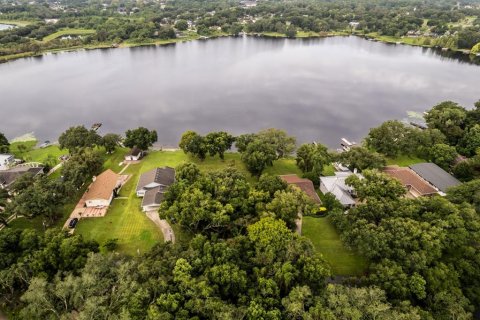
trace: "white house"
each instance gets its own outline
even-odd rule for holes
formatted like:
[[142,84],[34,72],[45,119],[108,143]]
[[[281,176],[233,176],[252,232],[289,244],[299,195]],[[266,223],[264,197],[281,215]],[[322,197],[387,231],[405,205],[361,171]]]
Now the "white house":
[[143,157],[144,153],[142,150],[136,147],[135,147],[131,149],[131,150],[125,157],[125,161],[137,161],[141,159]]
[[105,207],[109,206],[114,196],[115,190],[120,186],[119,180],[119,176],[111,170],[109,169],[94,178],[94,180],[87,191],[84,196],[85,202],[86,207]]
[[338,201],[345,207],[351,207],[355,206],[356,202],[354,198],[354,189],[346,184],[345,181],[349,176],[355,174],[351,172],[335,172],[335,175],[333,176],[320,177],[320,189],[323,194],[332,193]]
[[144,197],[147,191],[158,187],[162,187],[166,188],[175,182],[175,169],[168,167],[161,168],[156,168],[142,174],[137,185],[136,191],[137,197]]
[[15,161],[15,159],[13,155],[9,154],[0,154],[0,170],[6,170],[10,169],[13,165]]

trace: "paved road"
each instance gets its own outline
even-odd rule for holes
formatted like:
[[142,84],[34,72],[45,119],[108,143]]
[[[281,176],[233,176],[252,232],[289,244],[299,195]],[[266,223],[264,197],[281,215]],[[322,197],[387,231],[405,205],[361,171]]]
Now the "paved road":
[[166,242],[170,241],[175,244],[175,236],[173,230],[167,221],[165,220],[160,219],[159,215],[157,211],[148,211],[146,214],[148,218],[152,220],[160,229],[162,232],[164,236],[164,241]]

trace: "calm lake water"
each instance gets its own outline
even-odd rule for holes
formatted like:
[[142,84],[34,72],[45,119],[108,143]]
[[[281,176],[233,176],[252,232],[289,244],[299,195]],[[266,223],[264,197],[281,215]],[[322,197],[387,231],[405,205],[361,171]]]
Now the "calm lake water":
[[299,142],[318,141],[337,148],[341,136],[358,142],[368,133],[368,129],[386,120],[404,118],[407,111],[422,111],[444,100],[453,100],[469,108],[480,98],[480,67],[457,59],[447,58],[432,50],[399,45],[389,45],[353,37],[339,37],[309,40],[247,38],[227,38],[183,43],[167,46],[86,51],[48,55],[43,57],[18,60],[0,65],[0,130],[11,138],[33,130],[40,140],[55,140],[61,132],[73,125],[103,122],[102,132],[123,132],[127,129],[143,126],[158,130],[160,145],[177,145],[181,132],[190,129],[205,133],[215,130],[223,130],[239,134],[271,127],[281,128],[296,136]]

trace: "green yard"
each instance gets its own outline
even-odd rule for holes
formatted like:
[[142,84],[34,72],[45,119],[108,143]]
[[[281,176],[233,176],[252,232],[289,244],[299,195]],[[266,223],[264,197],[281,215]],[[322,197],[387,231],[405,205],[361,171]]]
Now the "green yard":
[[337,231],[328,217],[315,217],[305,216],[303,219],[302,231],[303,235],[311,240],[316,250],[323,255],[324,259],[330,264],[333,275],[360,275],[365,271],[367,264],[366,260],[354,253],[344,247]]
[[65,28],[47,36],[43,38],[42,42],[47,42],[63,36],[65,36],[72,35],[70,36],[87,35],[94,34],[96,31],[92,29],[83,29],[69,28]]
[[30,141],[16,142],[12,143],[10,147],[10,151],[18,158],[23,159],[27,162],[34,162],[47,163],[51,165],[59,164],[59,158],[61,155],[68,154],[68,150],[62,150],[56,145],[52,145],[45,148],[35,148],[38,143],[35,139],[35,141]]
[[387,158],[387,165],[397,165],[401,167],[404,167],[418,163],[422,163],[427,161],[426,160],[413,156],[401,155],[394,158]]

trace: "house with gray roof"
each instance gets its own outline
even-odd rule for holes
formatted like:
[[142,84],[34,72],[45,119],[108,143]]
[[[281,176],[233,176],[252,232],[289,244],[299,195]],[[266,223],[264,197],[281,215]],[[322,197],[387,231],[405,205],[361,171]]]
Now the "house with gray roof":
[[155,168],[142,174],[137,185],[136,191],[137,197],[144,197],[145,193],[149,190],[160,186],[167,187],[175,182],[175,169],[170,167],[165,167],[161,168]]
[[142,204],[141,204],[143,212],[153,211],[157,211],[159,208],[161,203],[164,198],[164,195],[166,191],[167,187],[159,186],[152,189],[146,191],[144,196],[142,200]]
[[355,206],[356,202],[354,198],[354,191],[353,187],[346,185],[345,180],[350,176],[357,173],[349,172],[335,172],[335,175],[333,176],[320,177],[320,189],[323,194],[331,193],[345,208],[349,208]]
[[429,183],[438,190],[440,195],[445,195],[448,188],[456,186],[462,183],[437,165],[433,163],[419,163],[410,166],[410,170],[411,169],[423,179]]
[[8,189],[18,178],[26,174],[30,174],[34,176],[38,175],[42,173],[43,173],[43,167],[41,167],[18,166],[8,170],[4,170],[0,171],[0,188],[4,189]]

